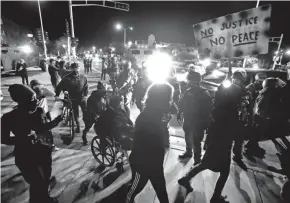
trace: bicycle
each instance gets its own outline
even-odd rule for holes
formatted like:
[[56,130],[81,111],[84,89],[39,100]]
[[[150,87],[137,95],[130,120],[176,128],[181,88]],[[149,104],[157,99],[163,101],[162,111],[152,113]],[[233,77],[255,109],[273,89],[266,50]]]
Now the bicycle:
[[73,111],[71,99],[70,100],[69,93],[66,91],[64,91],[64,99],[60,99],[63,103],[64,105],[62,113],[64,124],[69,126],[70,130],[69,138],[70,144],[73,140],[75,135],[75,131],[74,127],[75,123],[74,113]]

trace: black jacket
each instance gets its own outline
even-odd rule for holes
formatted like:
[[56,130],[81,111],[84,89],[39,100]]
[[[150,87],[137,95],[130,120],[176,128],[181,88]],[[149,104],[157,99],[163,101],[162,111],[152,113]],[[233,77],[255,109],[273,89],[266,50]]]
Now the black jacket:
[[17,63],[16,70],[17,73],[22,73],[27,72],[27,65],[24,63],[25,64]]
[[159,170],[163,170],[163,164],[165,152],[164,143],[165,133],[161,117],[156,111],[148,110],[150,109],[145,108],[140,114],[137,119],[135,123],[134,135],[133,146],[132,152],[129,159],[131,165],[135,170],[144,172],[150,174],[154,173]]
[[59,96],[60,92],[63,91],[68,91],[69,95],[71,99],[80,100],[88,95],[88,87],[87,78],[83,75],[77,74],[79,75],[74,75],[73,72],[64,77],[61,81],[56,88],[56,96]]
[[209,93],[205,88],[198,86],[193,86],[188,89],[187,89],[182,97],[179,102],[180,112],[184,113],[184,127],[191,127],[189,126],[204,124],[204,125],[208,122],[213,103]]

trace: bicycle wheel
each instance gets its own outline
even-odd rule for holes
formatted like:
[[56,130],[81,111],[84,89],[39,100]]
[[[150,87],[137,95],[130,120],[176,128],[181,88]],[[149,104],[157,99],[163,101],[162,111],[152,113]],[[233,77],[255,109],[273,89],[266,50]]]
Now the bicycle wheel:
[[93,155],[96,160],[100,165],[109,167],[113,165],[115,162],[115,154],[112,143],[107,137],[105,140],[105,146],[103,150],[101,150],[100,141],[100,140],[98,136],[95,136],[92,141],[91,144],[91,150]]
[[75,132],[74,127],[74,117],[73,112],[74,111],[70,110],[68,115],[68,119],[70,131],[70,139],[71,143],[73,141]]

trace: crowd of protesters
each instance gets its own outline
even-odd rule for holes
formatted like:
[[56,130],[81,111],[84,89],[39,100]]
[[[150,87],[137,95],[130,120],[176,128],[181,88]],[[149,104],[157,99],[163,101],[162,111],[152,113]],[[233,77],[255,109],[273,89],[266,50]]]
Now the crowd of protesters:
[[[249,151],[258,146],[259,136],[244,137],[247,129],[257,134],[263,132],[262,126],[266,123],[275,129],[279,128],[279,132],[283,137],[287,130],[285,124],[289,118],[289,83],[276,78],[269,78],[262,74],[257,74],[255,82],[247,86],[244,85],[246,74],[241,71],[234,72],[231,79],[232,83],[228,86],[220,84],[213,99],[207,90],[201,86],[202,76],[193,70],[188,71],[186,83],[182,84],[174,79],[175,70],[168,81],[162,84],[153,84],[148,78],[146,72],[146,66],[136,70],[130,61],[120,62],[113,58],[102,59],[102,71],[101,80],[105,80],[107,73],[110,77],[110,81],[114,95],[108,98],[105,85],[99,80],[97,90],[89,94],[87,78],[79,72],[79,63],[68,64],[60,59],[50,59],[48,70],[55,93],[45,90],[39,81],[32,80],[29,86],[17,84],[9,86],[10,97],[18,103],[17,107],[2,117],[1,140],[2,144],[15,145],[15,162],[26,181],[30,186],[30,203],[47,203],[58,202],[55,198],[49,197],[48,188],[51,176],[53,140],[51,129],[57,126],[62,120],[62,115],[52,120],[48,110],[46,96],[55,96],[56,101],[62,91],[68,91],[77,125],[76,133],[80,133],[79,112],[81,106],[85,126],[82,136],[84,146],[88,144],[87,133],[95,123],[97,133],[105,136],[114,132],[115,140],[119,140],[120,129],[125,129],[132,143],[131,152],[129,159],[132,172],[132,177],[125,203],[133,203],[136,195],[141,192],[149,180],[156,192],[158,198],[161,203],[169,203],[164,174],[163,162],[166,150],[170,147],[168,125],[172,114],[177,114],[177,120],[181,123],[185,134],[186,151],[178,157],[184,159],[193,157],[194,161],[193,167],[182,177],[177,181],[180,185],[185,187],[189,192],[194,191],[189,181],[200,172],[207,169],[220,173],[211,201],[211,203],[225,202],[222,192],[230,173],[231,155],[233,150],[234,161],[245,170],[242,159],[243,143],[246,139],[250,140],[245,147]],[[27,72],[25,62],[21,61],[17,67],[18,72],[22,79],[23,84],[28,84]],[[131,102],[135,102],[140,112],[134,125],[130,118]],[[84,61],[85,75],[92,71],[92,60],[86,57]],[[289,198],[289,181],[283,188],[281,195],[285,199]],[[207,133],[204,146],[205,153],[202,157],[202,142]],[[120,124],[129,128],[116,128]],[[10,137],[10,132],[14,133],[15,137]],[[119,115],[120,120],[116,119]]]

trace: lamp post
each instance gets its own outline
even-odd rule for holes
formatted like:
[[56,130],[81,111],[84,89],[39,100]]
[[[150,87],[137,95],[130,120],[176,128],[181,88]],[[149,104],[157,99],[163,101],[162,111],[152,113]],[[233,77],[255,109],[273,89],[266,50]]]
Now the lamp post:
[[127,31],[128,29],[132,31],[133,29],[133,27],[129,26],[131,27],[123,28],[124,27],[120,24],[116,24],[116,29],[119,30],[123,29],[124,33],[124,47],[126,47],[126,37]]
[[43,27],[42,14],[41,15],[40,1],[38,0],[39,15],[40,17],[41,26],[42,34],[43,46],[45,58],[47,58],[47,51],[45,41],[44,31]]

